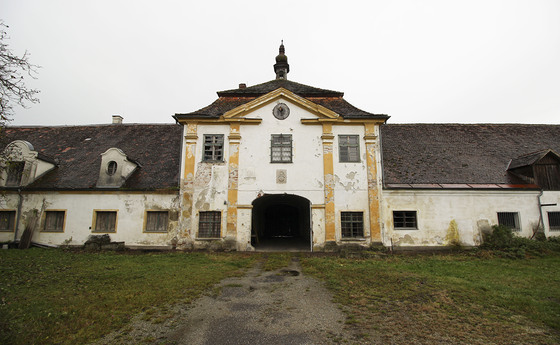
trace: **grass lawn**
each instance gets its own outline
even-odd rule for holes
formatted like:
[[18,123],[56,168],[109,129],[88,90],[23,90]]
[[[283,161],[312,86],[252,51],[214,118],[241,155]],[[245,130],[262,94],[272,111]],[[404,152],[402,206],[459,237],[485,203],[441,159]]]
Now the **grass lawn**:
[[327,287],[335,293],[335,301],[344,305],[348,315],[347,323],[358,331],[366,342],[424,344],[440,343],[495,344],[560,344],[560,255],[518,260],[494,258],[480,258],[460,254],[444,255],[391,256],[383,259],[369,260],[309,257],[300,259],[305,273],[326,281]]
[[97,253],[56,250],[32,249],[28,250],[0,250],[0,344],[82,344],[125,325],[134,315],[153,307],[161,307],[173,302],[189,302],[198,297],[205,290],[225,277],[240,274],[244,268],[252,265],[256,257],[242,254],[168,253]]
[[165,313],[156,312],[173,303],[189,303],[224,277],[241,274],[243,270],[261,260],[265,271],[289,265],[293,255],[297,255],[305,273],[323,280],[347,313],[347,326],[358,334],[363,342],[406,344],[458,343],[475,344],[560,344],[560,256],[552,255],[528,259],[481,258],[463,254],[438,255],[390,256],[374,259],[346,259],[330,256],[319,257],[302,254],[188,253],[98,253],[57,250],[0,250],[0,344],[83,344],[126,325],[133,316],[141,312],[156,319]]

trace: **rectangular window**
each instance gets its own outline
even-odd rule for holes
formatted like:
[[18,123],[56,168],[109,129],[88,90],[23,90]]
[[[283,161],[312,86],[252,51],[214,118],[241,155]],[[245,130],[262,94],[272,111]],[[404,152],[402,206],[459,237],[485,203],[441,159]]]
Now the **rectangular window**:
[[15,229],[15,221],[16,211],[0,211],[0,231],[5,232],[13,232]]
[[417,211],[393,211],[394,229],[417,229]]
[[339,135],[339,162],[360,162],[359,153],[359,139],[358,135]]
[[106,233],[112,233],[116,232],[116,228],[117,212],[115,211],[95,211],[95,223],[93,232]]
[[204,144],[203,161],[212,162],[223,162],[224,144],[224,134],[219,134],[217,135],[204,135]]
[[21,184],[22,177],[25,164],[25,162],[12,162],[8,163],[7,171],[7,175],[6,186],[20,186]]
[[497,213],[498,219],[498,224],[501,225],[505,226],[512,229],[514,231],[520,231],[519,221],[518,214],[517,212],[499,212]]
[[341,212],[341,226],[342,238],[364,238],[363,227],[363,212]]
[[292,135],[286,134],[273,134],[271,138],[271,163],[292,163]]
[[64,232],[65,211],[45,211],[45,221],[43,231],[48,232]]
[[199,223],[198,238],[219,238],[221,231],[221,212],[217,211],[209,211],[205,212],[199,212]]
[[560,231],[560,212],[548,212],[548,216],[549,226],[550,230],[556,231]]
[[146,216],[146,223],[145,232],[167,232],[168,220],[168,211],[147,211]]

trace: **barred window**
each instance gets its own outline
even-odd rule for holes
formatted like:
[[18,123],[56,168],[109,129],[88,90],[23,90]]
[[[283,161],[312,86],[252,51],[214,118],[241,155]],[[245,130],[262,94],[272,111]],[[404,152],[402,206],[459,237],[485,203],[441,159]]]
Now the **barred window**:
[[147,211],[146,216],[146,223],[145,232],[167,232],[168,220],[168,211]]
[[116,227],[117,211],[95,211],[95,224],[93,232],[106,233],[112,233],[116,232]]
[[203,161],[214,162],[219,162],[223,161],[224,141],[224,134],[215,135],[211,135],[204,135],[204,144]]
[[393,215],[394,227],[396,229],[417,229],[417,211],[393,211]]
[[11,210],[9,211],[0,211],[0,231],[7,232],[11,232],[15,230],[15,219],[16,211]]
[[358,135],[339,135],[339,162],[360,162],[359,153],[359,139]]
[[48,232],[63,232],[64,230],[65,211],[45,211],[45,221],[43,231]]
[[498,224],[504,226],[508,227],[514,231],[520,231],[519,221],[518,214],[517,212],[499,212],[497,213],[498,219]]
[[7,171],[7,175],[6,186],[20,186],[23,174],[23,172],[25,164],[24,162],[12,162],[8,163]]
[[286,134],[273,134],[271,140],[271,163],[292,163],[292,135]]
[[342,238],[359,238],[364,237],[363,228],[363,212],[341,212],[341,226]]
[[221,211],[206,211],[199,213],[199,221],[198,238],[219,238],[221,231]]
[[560,212],[548,212],[549,228],[554,231],[560,231]]

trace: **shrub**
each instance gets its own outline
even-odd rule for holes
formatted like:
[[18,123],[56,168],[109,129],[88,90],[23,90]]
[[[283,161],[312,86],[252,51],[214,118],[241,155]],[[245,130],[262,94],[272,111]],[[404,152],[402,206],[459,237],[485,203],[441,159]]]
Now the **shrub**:
[[492,228],[492,232],[485,237],[484,242],[481,246],[482,249],[486,249],[493,250],[497,254],[504,257],[517,258],[524,258],[527,254],[536,255],[540,255],[552,252],[560,252],[560,241],[555,238],[535,240],[516,236],[510,228],[503,226],[494,225]]

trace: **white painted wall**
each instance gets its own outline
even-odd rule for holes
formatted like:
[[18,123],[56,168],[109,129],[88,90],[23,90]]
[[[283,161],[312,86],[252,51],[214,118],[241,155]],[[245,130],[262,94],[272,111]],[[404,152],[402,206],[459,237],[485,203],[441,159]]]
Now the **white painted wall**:
[[[455,221],[458,226],[460,237],[460,243],[467,246],[480,244],[481,231],[494,225],[498,224],[497,212],[518,212],[521,229],[519,236],[530,237],[539,221],[539,214],[537,198],[539,191],[484,191],[468,190],[464,191],[444,190],[384,190],[382,204],[382,220],[385,235],[383,241],[385,245],[406,246],[424,246],[447,245],[446,237],[451,221]],[[417,211],[418,230],[395,230],[393,224],[393,211]]]
[[545,234],[547,237],[552,236],[556,237],[560,235],[560,230],[550,230],[548,215],[548,212],[560,212],[560,191],[544,191],[541,197],[541,204],[556,204],[549,206],[543,206],[542,211],[543,221],[545,229]]
[[[46,210],[66,210],[66,219],[64,233],[43,232],[39,229],[34,233],[33,241],[39,243],[57,245],[63,244],[80,245],[84,243],[90,235],[100,233],[92,233],[92,225],[94,210],[118,210],[116,233],[109,233],[112,241],[124,241],[126,246],[166,246],[172,243],[173,238],[177,236],[178,213],[179,209],[178,194],[124,193],[43,193],[23,194],[23,200],[18,235],[19,239],[34,210],[41,210],[44,201]],[[144,219],[146,210],[169,210],[168,233],[144,233]],[[0,204],[0,209],[18,210],[18,194],[6,194]],[[14,232],[0,232],[0,241],[11,241],[14,237]]]

